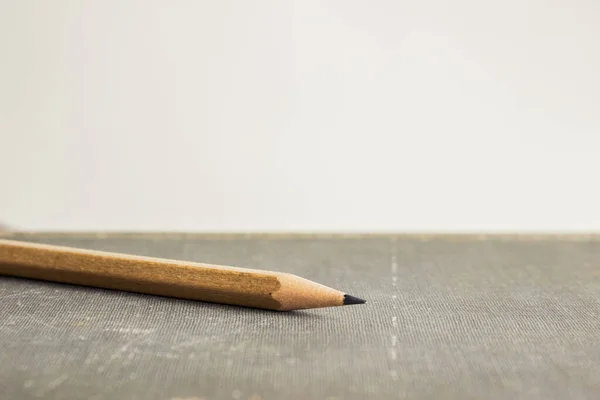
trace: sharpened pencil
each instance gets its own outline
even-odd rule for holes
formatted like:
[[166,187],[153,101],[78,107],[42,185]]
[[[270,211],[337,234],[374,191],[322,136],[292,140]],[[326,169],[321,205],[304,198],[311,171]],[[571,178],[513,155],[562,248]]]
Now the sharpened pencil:
[[292,274],[235,267],[206,264],[106,252],[8,240],[0,240],[0,275],[42,280],[155,295],[282,311],[340,306],[365,303],[364,300]]

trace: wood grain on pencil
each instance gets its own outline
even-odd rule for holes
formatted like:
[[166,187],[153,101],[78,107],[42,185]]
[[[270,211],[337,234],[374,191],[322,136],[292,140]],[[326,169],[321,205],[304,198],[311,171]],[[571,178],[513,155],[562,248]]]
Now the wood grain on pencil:
[[0,275],[5,275],[142,293],[204,301],[284,311],[289,310],[337,306],[365,303],[362,300],[339,291],[290,274],[266,271],[129,255],[7,240],[0,240]]

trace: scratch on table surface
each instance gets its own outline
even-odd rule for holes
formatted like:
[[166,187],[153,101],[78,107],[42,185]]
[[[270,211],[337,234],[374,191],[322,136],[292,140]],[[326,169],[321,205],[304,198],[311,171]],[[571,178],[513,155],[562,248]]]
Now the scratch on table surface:
[[[395,291],[397,283],[397,244],[396,237],[392,237],[390,240],[390,254],[391,264],[390,264],[392,280],[392,285]],[[389,371],[390,375],[393,380],[397,380],[397,372],[396,368],[397,356],[397,352],[396,348],[397,344],[397,336],[393,334],[391,336],[391,342],[389,348],[388,348],[391,365]],[[392,325],[394,328],[397,327],[397,317],[392,315]],[[396,294],[392,295],[392,300],[395,302],[397,298]],[[395,304],[392,308],[395,309]]]
[[97,371],[100,373],[104,372],[109,365],[116,359],[119,357],[126,351],[135,343],[142,340],[146,336],[143,334],[135,337],[127,342],[122,346],[115,351],[108,359],[105,363],[98,367]]
[[4,295],[0,296],[0,299],[4,299],[17,296],[26,294],[31,293],[39,294],[41,292],[34,290],[36,289],[29,289],[31,290],[26,290],[21,292]]
[[68,378],[68,374],[63,374],[51,381],[44,387],[37,391],[35,395],[37,397],[43,397],[47,392],[57,388],[59,386]]
[[173,397],[168,400],[206,400],[206,398],[202,397],[193,396],[191,397]]
[[98,367],[97,371],[100,373],[104,372],[104,371],[111,363],[128,349],[136,340],[136,339],[132,340],[131,340],[124,345],[122,346],[113,353],[105,363]]
[[202,337],[200,338],[196,338],[178,343],[171,346],[171,350],[175,350],[195,345],[202,342],[206,341],[206,337]]
[[83,363],[83,365],[89,365],[98,358],[98,354],[94,354],[94,353],[90,351],[87,355]]
[[114,332],[130,334],[149,334],[154,332],[156,330],[152,329],[131,328],[107,328],[103,331],[110,332]]
[[40,320],[32,314],[28,312],[23,309],[22,311],[29,317],[31,318],[31,320],[42,325],[47,327],[53,330],[54,330],[58,329],[56,327],[45,322]]
[[115,380],[113,384],[104,388],[102,392],[92,396],[87,399],[88,400],[100,400],[105,399],[108,394],[108,398],[115,398],[111,394],[116,390],[120,388],[124,385],[126,381],[121,379],[117,380]]

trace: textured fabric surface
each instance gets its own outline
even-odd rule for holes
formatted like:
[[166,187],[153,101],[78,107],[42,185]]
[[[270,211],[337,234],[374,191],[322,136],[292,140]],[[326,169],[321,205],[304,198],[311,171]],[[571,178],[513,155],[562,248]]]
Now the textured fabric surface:
[[160,235],[12,235],[13,239],[290,272],[367,299],[366,305],[285,313],[273,312],[13,278],[0,277],[0,399],[142,399],[146,400],[283,399],[599,399],[600,391],[600,239],[593,237],[477,237],[427,236],[317,237]]

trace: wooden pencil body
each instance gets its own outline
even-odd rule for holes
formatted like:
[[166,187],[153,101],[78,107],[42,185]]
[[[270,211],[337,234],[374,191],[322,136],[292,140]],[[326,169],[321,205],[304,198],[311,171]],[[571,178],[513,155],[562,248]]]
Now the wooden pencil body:
[[343,293],[289,274],[265,271],[127,255],[5,240],[0,240],[0,275],[6,275],[134,292],[276,310],[286,310],[343,305]]

